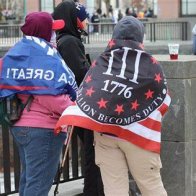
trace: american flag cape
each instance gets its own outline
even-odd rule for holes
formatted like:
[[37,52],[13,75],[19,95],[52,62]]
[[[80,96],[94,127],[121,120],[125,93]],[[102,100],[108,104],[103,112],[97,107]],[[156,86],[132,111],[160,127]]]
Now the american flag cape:
[[75,76],[63,60],[57,50],[44,40],[36,37],[29,36],[25,36],[22,40],[15,44],[15,46],[9,50],[7,54],[0,60],[0,98],[6,97],[13,94],[17,93],[30,94],[46,94],[50,95],[65,94],[69,94],[74,99],[76,96],[77,85],[75,80]]
[[96,131],[114,135],[132,143],[144,149],[158,153],[160,153],[161,131],[161,126],[162,118],[168,109],[171,100],[167,90],[166,82],[162,68],[158,61],[150,55],[146,53],[140,43],[128,40],[111,40],[106,49],[92,64],[79,89],[77,99],[75,104],[67,108],[63,113],[56,126],[56,132],[58,132],[67,125],[77,126]]

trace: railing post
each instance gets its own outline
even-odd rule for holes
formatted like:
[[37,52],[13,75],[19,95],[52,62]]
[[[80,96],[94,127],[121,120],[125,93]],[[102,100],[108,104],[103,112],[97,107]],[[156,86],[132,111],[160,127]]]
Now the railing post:
[[72,137],[71,148],[72,148],[71,152],[72,160],[72,174],[74,179],[75,177],[75,180],[78,176],[78,146],[77,135],[75,131],[74,134],[73,132],[74,137]]
[[87,31],[88,33],[87,38],[87,42],[89,45],[90,41],[90,36],[89,38],[90,34],[90,25],[88,23],[88,25],[87,28],[88,26]]
[[150,24],[150,41],[152,42],[153,39],[152,38],[153,34],[152,36],[152,23],[148,23]]
[[[10,163],[10,152],[9,131],[8,126],[4,123],[1,124],[2,130],[2,137],[3,159],[3,163],[4,183],[5,193],[10,193],[11,191],[11,186]],[[2,110],[6,113],[7,111],[7,107],[6,100],[4,100],[2,104],[2,106],[1,110]]]
[[14,156],[13,154],[14,158],[13,156],[14,162],[14,166],[13,164],[14,170],[14,178],[15,188],[17,192],[19,188],[20,174],[20,170],[21,172],[20,167],[20,162],[19,153],[15,142],[13,140],[13,152]]
[[156,23],[154,21],[153,26],[153,40],[155,43],[156,39]]
[[180,28],[181,32],[181,37],[180,37],[183,42],[184,38],[184,23],[183,21],[180,25],[181,30]]
[[185,22],[185,27],[186,33],[185,31],[186,40],[188,40],[187,30],[188,28],[187,29],[188,24],[189,23]]
[[187,40],[187,22],[182,22],[182,29],[183,33],[182,36],[182,40]]

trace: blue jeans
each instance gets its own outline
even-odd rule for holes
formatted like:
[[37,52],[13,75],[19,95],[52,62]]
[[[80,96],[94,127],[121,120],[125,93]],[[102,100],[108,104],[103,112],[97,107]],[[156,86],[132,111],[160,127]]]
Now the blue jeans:
[[22,170],[20,179],[19,192],[20,196],[48,196],[48,193],[52,185],[57,170],[61,152],[65,138],[66,138],[66,133],[61,133],[57,136],[55,136],[52,129],[39,128],[23,127],[12,127],[11,132],[18,147],[21,162],[22,166]]

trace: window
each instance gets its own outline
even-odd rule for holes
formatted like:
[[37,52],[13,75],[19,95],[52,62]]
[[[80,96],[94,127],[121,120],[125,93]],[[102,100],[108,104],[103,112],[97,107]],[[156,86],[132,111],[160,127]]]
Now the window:
[[45,11],[51,13],[53,12],[54,6],[54,0],[40,0],[40,9],[41,11]]
[[181,0],[181,16],[196,16],[196,0]]
[[157,0],[145,0],[145,5],[146,7],[151,9],[153,12],[153,16],[157,16]]

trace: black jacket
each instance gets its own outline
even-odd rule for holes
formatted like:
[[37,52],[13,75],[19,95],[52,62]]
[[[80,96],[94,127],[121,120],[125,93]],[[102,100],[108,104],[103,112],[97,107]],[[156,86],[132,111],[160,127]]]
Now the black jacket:
[[84,46],[81,40],[81,35],[79,31],[78,32],[77,24],[76,7],[74,1],[70,0],[66,0],[66,1],[61,2],[55,9],[53,13],[53,17],[56,21],[58,19],[63,19],[65,22],[65,27],[57,32],[57,48],[62,57],[67,64],[73,72],[75,75],[78,86],[80,85],[90,65],[89,64],[86,58]]

